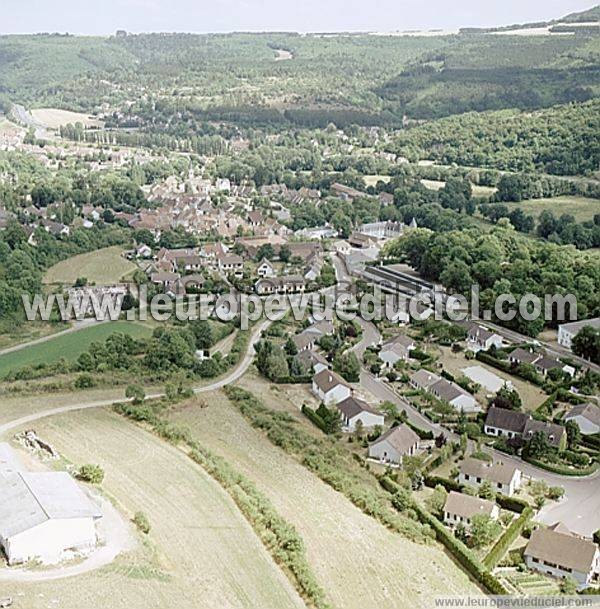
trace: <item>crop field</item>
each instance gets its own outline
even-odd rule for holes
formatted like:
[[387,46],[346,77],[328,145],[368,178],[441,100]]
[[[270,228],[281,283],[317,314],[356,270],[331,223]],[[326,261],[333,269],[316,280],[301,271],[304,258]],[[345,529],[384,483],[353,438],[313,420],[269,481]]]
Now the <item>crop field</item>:
[[537,217],[544,211],[551,211],[556,217],[565,214],[569,214],[574,216],[576,221],[580,222],[592,220],[595,214],[600,214],[600,200],[574,196],[561,196],[559,197],[530,200],[507,204],[511,210],[516,207],[520,208],[526,213]]
[[57,263],[48,270],[44,277],[44,284],[73,284],[77,278],[86,278],[88,282],[101,285],[118,283],[127,279],[137,268],[133,263],[127,260],[121,255],[123,250],[118,246],[114,246],[87,253],[77,255]]
[[60,109],[50,108],[31,109],[31,113],[35,120],[51,129],[57,129],[62,126],[69,124],[82,123],[84,127],[103,127],[103,122],[93,117],[86,114]]
[[44,363],[50,363],[64,358],[68,361],[74,361],[82,352],[86,351],[92,342],[105,340],[111,334],[117,332],[124,333],[136,338],[150,336],[152,331],[150,326],[137,322],[118,321],[102,323],[50,339],[44,342],[24,348],[18,351],[0,356],[0,379],[9,371],[28,365],[34,365]]
[[[280,515],[297,528],[306,545],[308,560],[333,606],[347,609],[429,607],[433,596],[447,594],[477,593],[478,589],[458,567],[437,547],[416,544],[388,530],[354,506],[351,502],[323,482],[294,459],[275,446],[260,432],[252,428],[238,411],[221,392],[202,395],[176,407],[170,416],[174,422],[188,426],[195,437],[214,452],[226,458],[231,465],[250,478],[270,500]],[[284,393],[273,394],[266,390],[259,396],[269,408],[277,401],[281,409],[291,412],[299,408],[291,404],[280,405],[287,400]],[[413,569],[418,564],[427,565],[427,569]],[[256,381],[251,381],[252,388],[257,388]]]
[[104,607],[109,597],[111,609],[163,609],[167,607],[192,607],[200,609],[302,609],[304,605],[284,574],[274,562],[226,492],[198,466],[177,449],[115,414],[104,410],[95,410],[59,416],[37,422],[34,429],[72,463],[99,463],[106,473],[102,488],[124,514],[130,518],[138,511],[144,511],[151,525],[151,532],[136,548],[100,570],[68,579],[34,583],[2,584],[0,594],[12,596],[20,609]]

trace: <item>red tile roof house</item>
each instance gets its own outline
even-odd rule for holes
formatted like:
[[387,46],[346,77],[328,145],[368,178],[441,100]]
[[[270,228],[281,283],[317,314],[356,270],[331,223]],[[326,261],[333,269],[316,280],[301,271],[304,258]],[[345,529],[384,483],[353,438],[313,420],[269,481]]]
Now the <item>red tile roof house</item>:
[[592,541],[576,536],[561,523],[557,523],[546,529],[541,527],[533,531],[524,552],[525,563],[529,568],[557,578],[573,578],[577,583],[579,590],[589,587],[593,580],[597,580],[600,574],[600,552],[597,544]]
[[337,403],[337,407],[341,414],[343,430],[350,432],[354,431],[359,420],[365,429],[371,428],[378,425],[383,426],[385,421],[383,414],[373,408],[365,401],[355,397],[351,396]]
[[389,430],[369,445],[369,458],[378,460],[382,463],[401,465],[404,456],[411,456],[415,455],[419,447],[419,436],[411,429],[407,425],[403,424]]
[[460,523],[468,527],[471,523],[473,517],[479,514],[487,515],[495,521],[499,515],[499,507],[493,502],[457,492],[453,490],[448,494],[444,508],[444,521],[448,526],[454,527]]
[[485,481],[489,481],[494,490],[510,497],[521,486],[521,471],[514,466],[498,462],[493,463],[480,460],[472,457],[468,457],[461,464],[458,482],[478,488]]
[[325,405],[336,404],[351,396],[352,390],[349,384],[335,372],[328,370],[323,370],[313,376],[312,383],[312,391]]

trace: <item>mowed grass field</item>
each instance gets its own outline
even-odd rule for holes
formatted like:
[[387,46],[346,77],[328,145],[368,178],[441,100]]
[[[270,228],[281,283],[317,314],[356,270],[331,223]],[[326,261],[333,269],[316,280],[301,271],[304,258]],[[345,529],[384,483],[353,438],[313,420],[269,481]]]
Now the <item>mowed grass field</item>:
[[44,125],[48,128],[55,129],[68,124],[82,123],[86,127],[103,127],[103,122],[92,116],[82,113],[52,108],[31,109],[31,115],[40,123]]
[[35,430],[73,464],[98,463],[106,473],[102,488],[127,518],[131,518],[136,511],[144,511],[153,529],[134,551],[121,556],[112,564],[97,571],[68,579],[34,583],[1,584],[1,596],[12,596],[19,609],[106,607],[113,609],[164,609],[174,607],[201,609],[302,609],[306,607],[284,574],[275,563],[227,493],[198,466],[177,449],[115,414],[102,409],[67,414],[35,422]]
[[83,352],[87,350],[92,342],[105,340],[111,334],[117,332],[124,333],[136,338],[151,336],[152,331],[151,327],[140,322],[115,321],[97,324],[53,338],[41,343],[27,347],[17,351],[0,356],[0,379],[10,371],[28,365],[53,362],[63,358],[73,362]]
[[48,269],[43,280],[45,284],[73,284],[77,278],[86,277],[89,283],[94,283],[100,285],[118,283],[129,278],[137,268],[133,263],[122,256],[123,249],[119,246],[112,246],[95,251],[74,256],[58,263]]
[[[436,544],[428,546],[416,544],[387,529],[361,511],[342,495],[323,482],[293,458],[275,446],[259,431],[252,428],[222,392],[201,395],[176,407],[170,416],[174,422],[187,426],[201,443],[228,460],[231,465],[251,479],[270,500],[278,512],[298,530],[306,545],[308,560],[333,607],[348,609],[398,609],[431,606],[433,597],[444,595],[478,593],[478,589]],[[288,401],[283,392],[270,392],[267,384],[250,378],[241,380],[241,385],[254,391],[267,406],[297,413],[301,404],[282,403]]]
[[507,205],[511,210],[518,207],[526,213],[537,217],[544,211],[550,211],[556,216],[567,214],[573,215],[578,222],[582,222],[592,220],[595,214],[600,214],[600,200],[582,197],[570,196],[561,196],[559,197],[539,199],[523,201],[516,203],[508,203]]

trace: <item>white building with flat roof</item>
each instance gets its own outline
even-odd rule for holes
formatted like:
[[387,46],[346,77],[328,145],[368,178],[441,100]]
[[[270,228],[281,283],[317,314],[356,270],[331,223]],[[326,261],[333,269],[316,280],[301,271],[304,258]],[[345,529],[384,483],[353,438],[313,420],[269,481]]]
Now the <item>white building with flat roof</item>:
[[582,329],[587,326],[597,329],[600,329],[600,317],[586,320],[581,320],[559,325],[558,328],[558,343],[562,346],[571,349],[573,339],[578,333]]

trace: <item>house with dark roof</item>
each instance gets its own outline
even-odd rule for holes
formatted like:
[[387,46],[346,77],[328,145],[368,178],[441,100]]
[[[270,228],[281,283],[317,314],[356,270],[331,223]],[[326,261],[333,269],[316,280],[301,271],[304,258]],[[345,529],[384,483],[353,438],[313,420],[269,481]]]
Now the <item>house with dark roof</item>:
[[369,445],[369,457],[385,464],[385,463],[401,465],[405,456],[413,456],[417,453],[419,446],[419,436],[410,428],[406,425],[402,424],[387,431]]
[[600,574],[600,552],[597,544],[592,541],[577,536],[561,523],[557,523],[547,528],[540,527],[533,531],[524,552],[525,563],[529,568],[551,576],[563,579],[569,577],[576,581],[579,589],[587,588]]
[[510,439],[522,436],[526,423],[530,418],[528,414],[508,409],[491,406],[488,410],[484,426],[484,432],[488,435],[500,437],[505,437]]
[[486,351],[493,346],[499,349],[503,347],[503,340],[501,336],[480,325],[473,323],[468,330],[467,335],[467,345],[468,349],[474,352],[482,351]]
[[312,382],[312,391],[321,401],[327,405],[332,404],[336,404],[347,398],[352,394],[352,390],[350,386],[343,378],[333,371],[325,369],[314,375]]
[[564,450],[566,447],[567,437],[565,428],[561,425],[545,421],[541,421],[530,418],[526,422],[523,434],[523,440],[526,442],[531,440],[536,433],[542,433],[546,438],[549,445],[558,450]]
[[410,352],[416,348],[414,340],[405,335],[397,335],[392,339],[384,343],[379,353],[379,358],[383,363],[383,368],[393,368],[398,361],[407,361],[410,357]]
[[309,371],[311,371],[316,374],[329,368],[329,364],[323,355],[313,350],[301,350],[295,357],[296,360]]
[[583,435],[591,435],[600,433],[600,409],[597,405],[590,403],[583,404],[574,406],[564,418],[565,421],[574,421],[578,426]]
[[384,415],[370,406],[366,401],[353,396],[351,396],[336,404],[342,419],[342,427],[344,431],[354,432],[359,420],[364,428],[371,428],[379,425],[384,426]]
[[291,337],[292,341],[296,347],[299,353],[306,350],[312,350],[318,337],[313,333],[307,332],[306,330],[302,332]]
[[576,321],[564,324],[558,325],[558,343],[566,348],[571,349],[573,339],[584,327],[589,326],[596,329],[600,329],[600,317],[596,318]]
[[506,464],[502,462],[491,462],[485,461],[472,457],[468,457],[460,464],[459,483],[478,488],[487,480],[494,491],[510,496],[521,486],[521,471],[513,465]]

